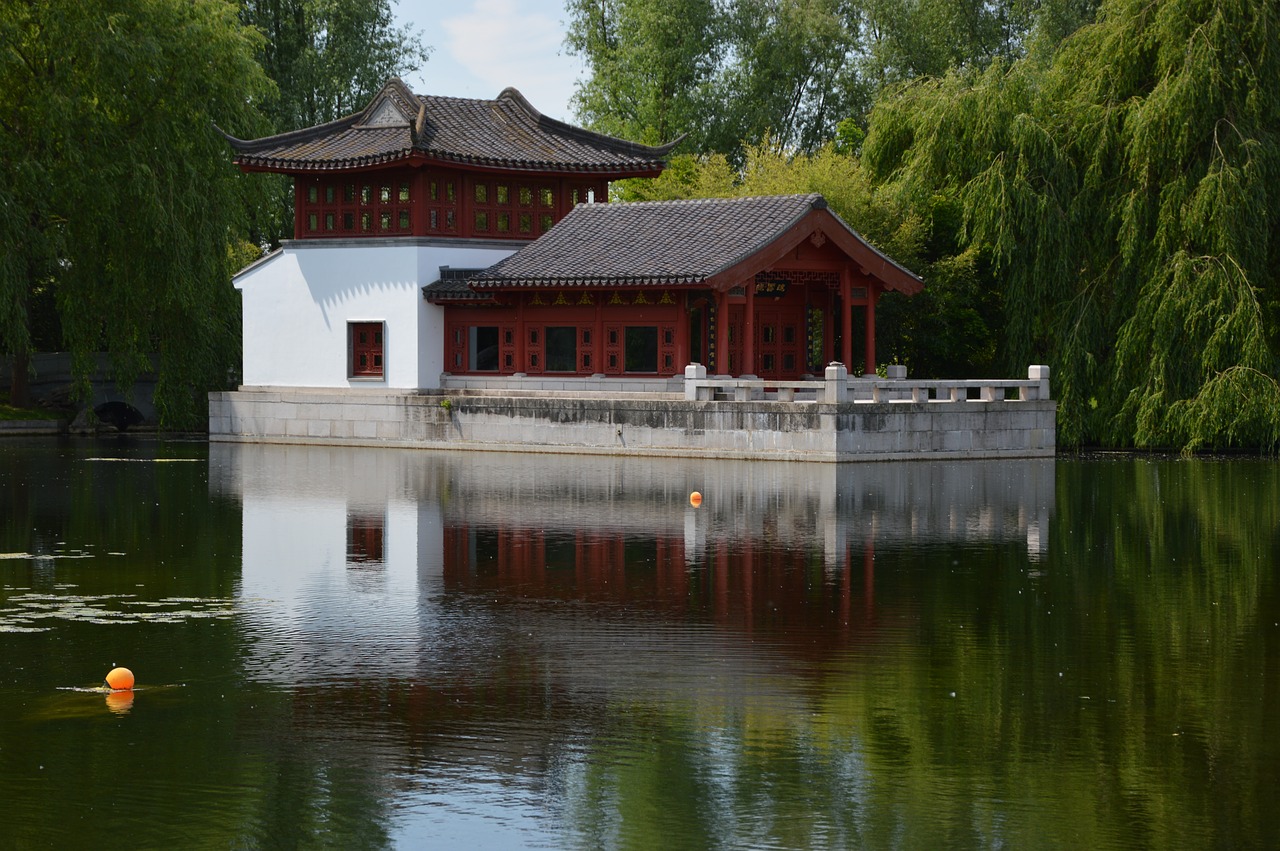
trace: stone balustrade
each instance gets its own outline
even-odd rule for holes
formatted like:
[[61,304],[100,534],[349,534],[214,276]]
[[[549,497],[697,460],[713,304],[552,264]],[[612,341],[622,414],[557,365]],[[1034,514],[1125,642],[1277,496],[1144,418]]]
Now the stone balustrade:
[[905,379],[905,367],[890,366],[890,377],[850,377],[843,364],[833,363],[826,368],[824,379],[776,381],[750,377],[707,376],[705,366],[691,363],[685,370],[684,397],[690,401],[758,401],[843,403],[922,402],[941,403],[1051,400],[1049,384],[1049,366],[1030,365],[1027,379]]

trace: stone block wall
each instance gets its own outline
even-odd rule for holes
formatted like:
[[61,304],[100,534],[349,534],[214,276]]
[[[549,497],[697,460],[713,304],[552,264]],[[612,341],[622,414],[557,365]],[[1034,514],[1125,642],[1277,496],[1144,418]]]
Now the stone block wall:
[[965,458],[1046,457],[1054,455],[1056,404],[1050,400],[1000,402],[865,402],[687,401],[672,394],[662,397],[562,394],[499,395],[461,391],[399,393],[377,390],[262,388],[210,394],[210,438],[216,440],[539,452],[827,461]]

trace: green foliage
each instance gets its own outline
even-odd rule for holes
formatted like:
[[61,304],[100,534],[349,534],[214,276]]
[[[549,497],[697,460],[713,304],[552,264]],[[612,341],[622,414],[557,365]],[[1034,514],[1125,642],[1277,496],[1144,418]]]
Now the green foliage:
[[716,112],[722,123],[715,150],[734,151],[734,145],[755,146],[769,140],[780,150],[815,151],[832,138],[836,124],[851,114],[863,114],[870,103],[870,92],[853,59],[861,47],[849,4],[840,0],[740,0],[727,6],[727,54],[733,58],[722,67],[717,91],[725,106]]
[[996,60],[1029,52],[1050,53],[1067,33],[1092,18],[1095,0],[1002,0],[987,4],[941,0],[569,0],[567,47],[584,60],[590,75],[579,86],[576,102],[579,117],[595,129],[644,142],[661,143],[688,133],[687,149],[702,155],[718,151],[740,166],[747,149],[769,140],[781,151],[814,152],[837,137],[847,153],[857,151],[868,110],[882,87],[924,75],[940,75],[952,68],[981,69]]
[[238,24],[235,4],[221,0],[122,0],[108,6],[53,0],[0,5],[0,185],[0,343],[5,354],[23,356],[32,346],[29,305],[52,295],[82,395],[87,392],[93,351],[109,350],[117,381],[124,387],[148,364],[147,353],[158,352],[157,408],[165,425],[190,427],[202,422],[204,388],[219,385],[238,357],[238,301],[230,284],[227,245],[242,216],[240,181],[212,124],[262,128],[252,104],[270,88],[253,57],[260,43],[256,33]]
[[713,115],[712,85],[722,24],[713,0],[569,0],[566,5],[571,24],[565,41],[571,53],[582,56],[592,67],[592,77],[580,84],[574,99],[580,116],[598,130],[642,142],[658,144],[690,131],[701,137]]
[[785,155],[770,138],[746,150],[744,167],[735,170],[724,155],[676,155],[660,178],[622,181],[614,186],[621,200],[654,201],[686,198],[733,197],[816,192],[824,195],[831,209],[864,237],[895,260],[920,273],[928,283],[923,292],[909,299],[891,292],[883,298],[877,311],[879,352],[889,360],[907,365],[912,375],[932,377],[969,377],[993,374],[997,366],[997,330],[1001,324],[1001,295],[989,286],[986,265],[978,249],[957,247],[963,214],[954,193],[930,195],[918,203],[908,203],[897,185],[874,186],[871,173],[857,158],[830,144],[810,154]]
[[121,0],[108,5],[53,1],[0,3],[0,349],[20,366],[34,349],[64,347],[72,353],[78,394],[87,395],[94,351],[111,352],[115,380],[124,388],[158,355],[156,405],[165,426],[196,427],[204,420],[204,391],[223,386],[239,361],[240,300],[229,283],[231,273],[257,258],[260,246],[290,234],[292,196],[286,180],[245,179],[231,166],[228,148],[213,124],[247,137],[319,123],[358,108],[389,75],[411,71],[427,56],[411,32],[393,27],[389,1]]
[[1274,6],[1237,0],[1177,0],[1153,7],[1135,0],[1113,0],[1102,5],[1098,23],[1079,29],[1057,52],[911,84],[878,104],[862,151],[876,185],[914,206],[929,193],[955,194],[964,210],[957,248],[991,258],[987,286],[1001,291],[1006,311],[1000,357],[1009,369],[1048,358],[1060,404],[1060,441],[1148,446],[1273,446],[1280,440],[1276,352],[1277,274],[1280,269],[1280,223],[1273,204],[1280,171],[1280,57],[1275,36],[1280,20]]
[[[275,93],[260,104],[272,132],[284,132],[318,125],[360,110],[389,77],[411,74],[427,60],[430,50],[420,43],[420,33],[395,26],[391,0],[240,0],[240,20],[263,34],[256,53],[257,60],[276,87]],[[293,235],[293,180],[283,175],[258,175],[254,180],[254,194],[246,199],[252,242],[266,246]],[[255,128],[232,126],[225,129],[245,138]]]
[[43,409],[22,408],[0,403],[0,421],[17,421],[36,420],[57,419],[61,417],[60,413]]
[[415,72],[428,57],[429,50],[419,42],[420,35],[406,27],[395,27],[391,0],[241,0],[240,20],[263,34],[257,57],[265,72],[277,84],[278,94],[263,105],[275,131],[282,132],[317,125],[360,110],[389,77]]

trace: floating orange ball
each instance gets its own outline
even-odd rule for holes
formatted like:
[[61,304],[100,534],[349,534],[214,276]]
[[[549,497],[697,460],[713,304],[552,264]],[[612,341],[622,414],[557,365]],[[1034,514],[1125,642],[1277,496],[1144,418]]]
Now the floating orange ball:
[[700,492],[694,490],[689,497],[689,501],[692,506],[697,507],[701,505],[703,498]]
[[116,667],[107,674],[105,680],[105,684],[110,688],[114,690],[128,690],[133,688],[135,681],[134,675],[129,669],[122,667]]

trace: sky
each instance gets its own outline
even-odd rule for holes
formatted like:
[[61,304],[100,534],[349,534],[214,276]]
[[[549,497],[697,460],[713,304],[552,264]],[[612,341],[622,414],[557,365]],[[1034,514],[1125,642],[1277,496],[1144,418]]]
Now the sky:
[[563,42],[567,17],[561,0],[392,0],[398,22],[421,32],[421,41],[433,50],[429,59],[420,70],[404,78],[414,93],[490,99],[511,85],[518,89],[537,110],[552,118],[573,121],[569,101],[584,67],[578,59],[567,54]]

